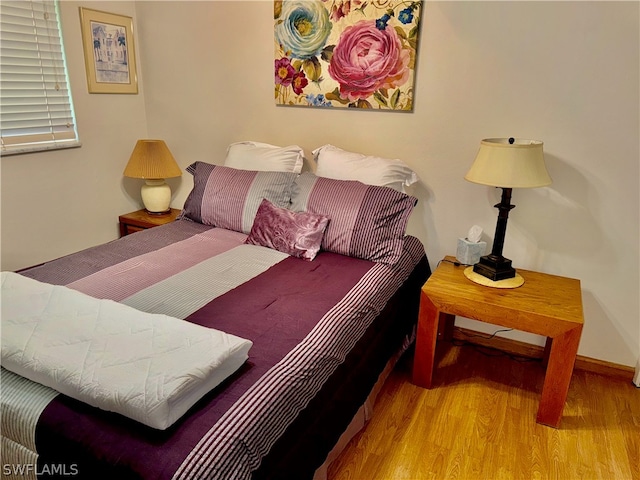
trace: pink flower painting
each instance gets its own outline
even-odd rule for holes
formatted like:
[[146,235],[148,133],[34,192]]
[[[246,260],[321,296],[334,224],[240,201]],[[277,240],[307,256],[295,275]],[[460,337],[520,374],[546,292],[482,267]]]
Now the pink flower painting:
[[275,36],[275,104],[293,106],[358,108],[403,111],[412,111],[416,59],[419,40],[421,1],[363,0],[286,0],[274,2]]

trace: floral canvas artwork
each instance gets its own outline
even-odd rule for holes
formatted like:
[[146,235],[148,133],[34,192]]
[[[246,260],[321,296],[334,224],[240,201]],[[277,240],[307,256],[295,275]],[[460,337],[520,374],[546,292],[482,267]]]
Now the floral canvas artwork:
[[276,0],[274,4],[275,72],[275,100],[278,105],[357,108],[412,112],[416,61],[422,1],[374,0]]

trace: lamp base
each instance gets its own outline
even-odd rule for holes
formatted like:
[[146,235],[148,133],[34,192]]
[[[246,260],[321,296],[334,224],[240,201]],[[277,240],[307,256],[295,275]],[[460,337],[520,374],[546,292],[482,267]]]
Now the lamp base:
[[167,215],[171,213],[171,208],[165,211],[155,212],[156,211],[151,211],[145,208],[146,213],[150,215],[157,216],[163,216]]
[[516,273],[515,269],[512,266],[512,261],[502,256],[500,256],[491,254],[480,257],[480,261],[473,266],[473,271],[478,274],[483,276],[493,281],[498,281],[515,277]]
[[494,288],[507,289],[513,289],[522,286],[525,282],[523,277],[516,273],[514,277],[497,281],[493,281],[486,277],[474,272],[474,266],[469,266],[464,271],[465,277],[474,282],[481,285]]
[[145,183],[141,189],[141,195],[144,206],[148,213],[161,215],[170,212],[171,190],[169,185],[165,183],[164,179],[145,179]]

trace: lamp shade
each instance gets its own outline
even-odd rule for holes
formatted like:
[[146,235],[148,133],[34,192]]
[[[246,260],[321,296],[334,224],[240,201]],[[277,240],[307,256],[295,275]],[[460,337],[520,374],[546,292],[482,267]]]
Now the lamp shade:
[[551,184],[551,179],[546,169],[543,152],[543,141],[508,138],[491,138],[482,140],[474,162],[464,178],[471,182],[491,186],[507,188],[530,188],[546,186]]
[[142,140],[138,140],[134,148],[127,165],[124,170],[123,175],[127,177],[147,179],[161,179],[181,176],[182,173],[172,154],[163,140],[157,140],[146,139]]

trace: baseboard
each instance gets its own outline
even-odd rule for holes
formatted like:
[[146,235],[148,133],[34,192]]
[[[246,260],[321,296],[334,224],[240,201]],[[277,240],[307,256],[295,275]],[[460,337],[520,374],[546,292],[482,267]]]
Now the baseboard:
[[[514,355],[530,358],[536,358],[543,359],[544,347],[531,344],[508,338],[494,336],[494,337],[472,330],[459,327],[455,327],[453,331],[453,339],[499,350]],[[609,362],[578,355],[576,359],[575,369],[608,376],[627,381],[632,381],[634,374],[634,368]]]

